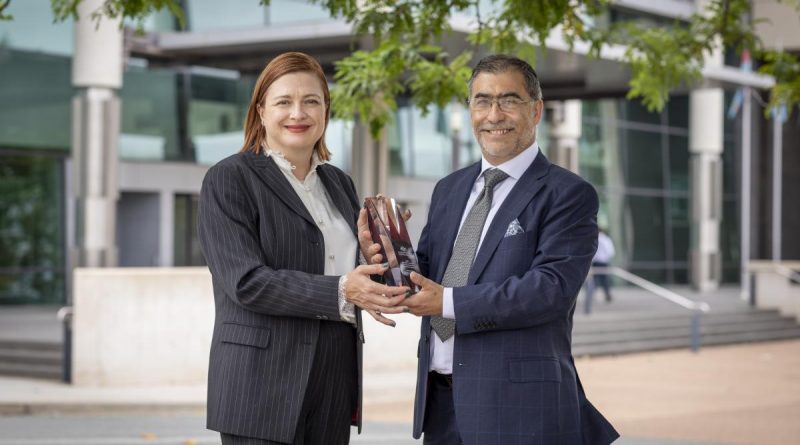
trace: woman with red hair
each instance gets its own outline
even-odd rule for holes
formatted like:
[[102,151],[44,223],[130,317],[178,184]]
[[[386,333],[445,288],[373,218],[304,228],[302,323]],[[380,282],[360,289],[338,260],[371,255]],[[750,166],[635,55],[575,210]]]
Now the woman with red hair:
[[[245,123],[242,151],[219,162],[208,171],[202,186],[198,226],[201,245],[212,275],[216,307],[208,379],[207,428],[221,432],[222,444],[348,444],[351,425],[361,426],[361,345],[363,338],[359,307],[364,309],[383,324],[395,325],[381,313],[398,313],[407,288],[387,286],[371,281],[370,274],[383,274],[386,265],[358,265],[359,243],[357,232],[367,226],[352,180],[343,172],[326,162],[331,158],[324,137],[330,114],[330,95],[323,70],[317,61],[305,54],[290,51],[271,60],[257,79]],[[368,238],[361,239],[361,252],[367,259],[377,253]]]

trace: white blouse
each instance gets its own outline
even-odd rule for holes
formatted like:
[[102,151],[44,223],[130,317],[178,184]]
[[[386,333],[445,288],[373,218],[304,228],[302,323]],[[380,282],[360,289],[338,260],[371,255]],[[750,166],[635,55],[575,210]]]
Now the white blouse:
[[[265,148],[265,155],[273,159],[289,182],[301,200],[323,234],[325,249],[325,261],[324,274],[336,276],[345,275],[353,269],[356,262],[358,244],[356,238],[347,222],[333,203],[317,173],[316,168],[324,162],[319,160],[317,154],[313,152],[311,168],[304,181],[299,180],[292,172],[295,167],[284,157],[283,153]],[[340,299],[339,304],[340,315],[344,321],[355,323],[355,312],[353,304]]]

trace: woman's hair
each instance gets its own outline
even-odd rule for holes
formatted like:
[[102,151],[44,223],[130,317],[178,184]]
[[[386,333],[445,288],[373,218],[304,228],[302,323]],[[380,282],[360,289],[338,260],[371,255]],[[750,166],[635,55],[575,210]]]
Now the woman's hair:
[[307,72],[317,76],[322,86],[325,105],[325,125],[321,138],[314,144],[314,149],[320,160],[325,161],[329,160],[331,155],[325,143],[325,134],[330,116],[330,95],[325,75],[319,63],[313,58],[306,54],[298,52],[288,52],[280,55],[270,61],[258,77],[252,96],[244,125],[244,143],[240,151],[260,153],[263,149],[262,144],[266,138],[266,131],[262,124],[258,111],[258,106],[263,104],[268,88],[279,78],[287,74],[299,72]]

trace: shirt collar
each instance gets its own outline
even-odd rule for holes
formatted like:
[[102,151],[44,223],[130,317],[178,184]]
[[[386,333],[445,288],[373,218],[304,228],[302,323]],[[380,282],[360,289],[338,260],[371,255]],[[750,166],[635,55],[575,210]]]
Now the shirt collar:
[[503,171],[511,178],[518,180],[535,160],[539,152],[539,148],[537,142],[534,141],[532,145],[524,150],[513,158],[497,166],[490,164],[483,156],[481,164],[481,170],[479,178],[482,178],[482,174],[487,170],[493,168],[497,168]]
[[[262,144],[264,155],[272,158],[281,170],[287,173],[291,173],[296,168],[285,157],[283,153],[277,150],[273,150],[267,147],[266,144]],[[325,163],[325,161],[321,161],[315,150],[312,153],[312,163],[309,171],[309,175],[316,172],[317,167]]]

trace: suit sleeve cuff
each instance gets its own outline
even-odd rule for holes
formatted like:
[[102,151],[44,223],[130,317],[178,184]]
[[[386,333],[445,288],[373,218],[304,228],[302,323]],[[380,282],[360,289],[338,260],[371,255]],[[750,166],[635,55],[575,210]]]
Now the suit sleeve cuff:
[[443,291],[443,304],[442,317],[455,320],[455,315],[453,299],[453,288],[446,287]]
[[339,281],[338,292],[338,306],[341,320],[354,325],[356,324],[355,307],[354,305],[346,300],[345,286],[347,279],[346,275],[342,275]]

